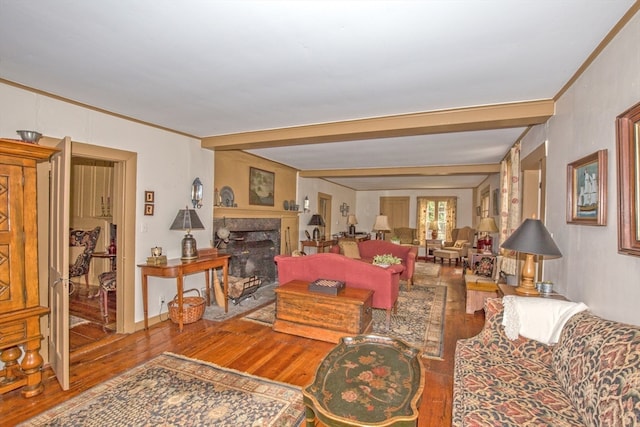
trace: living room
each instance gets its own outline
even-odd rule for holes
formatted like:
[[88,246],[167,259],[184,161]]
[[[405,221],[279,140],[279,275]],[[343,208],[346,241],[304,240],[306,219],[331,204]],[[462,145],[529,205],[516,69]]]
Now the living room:
[[[637,42],[640,38],[640,16],[635,12],[601,48],[576,80],[555,95],[555,114],[545,123],[531,128],[521,141],[521,159],[544,144],[546,153],[546,225],[563,254],[562,258],[545,262],[544,279],[552,280],[557,291],[572,300],[585,302],[598,316],[639,325],[640,315],[634,303],[640,299],[640,289],[633,277],[640,277],[640,259],[618,252],[618,194],[615,117],[640,101],[640,65],[637,60]],[[137,153],[134,203],[135,219],[130,230],[132,237],[122,275],[131,288],[131,329],[139,329],[143,318],[140,275],[135,266],[146,259],[150,248],[161,246],[169,258],[179,257],[182,234],[168,229],[177,211],[189,202],[191,182],[198,176],[205,187],[204,205],[199,211],[205,230],[194,230],[193,234],[200,247],[208,247],[213,237],[214,189],[227,184],[214,181],[216,152],[202,148],[200,139],[134,121],[47,94],[36,88],[26,87],[4,79],[0,83],[0,136],[14,138],[16,129],[38,129],[53,141],[69,136],[75,142],[98,147]],[[608,149],[607,225],[595,227],[566,223],[566,165],[601,149]],[[443,191],[355,191],[315,178],[297,178],[297,192],[291,197],[300,204],[306,195],[314,202],[318,193],[333,194],[331,233],[345,231],[345,224],[336,224],[336,219],[343,220],[338,207],[344,202],[354,211],[360,223],[358,229],[371,229],[380,196],[409,195],[443,195]],[[475,190],[461,190],[459,196],[463,207],[460,211],[459,225],[474,225]],[[149,299],[156,302],[161,295],[172,296],[176,287],[169,281],[158,281],[149,291]],[[155,191],[154,215],[144,215],[144,191]],[[300,240],[308,227],[302,218],[293,241]],[[151,317],[160,314],[155,304],[151,309]],[[43,304],[48,305],[46,293],[41,292]],[[45,263],[40,266],[41,275],[47,272]],[[188,279],[186,287],[197,282]],[[409,225],[415,225],[413,216]],[[42,282],[46,290],[46,277]]]

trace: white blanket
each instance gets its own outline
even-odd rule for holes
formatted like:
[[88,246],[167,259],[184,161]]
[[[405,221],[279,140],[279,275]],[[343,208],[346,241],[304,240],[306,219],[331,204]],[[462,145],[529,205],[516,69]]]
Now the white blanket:
[[504,296],[503,301],[504,311],[503,324],[507,337],[513,340],[517,339],[519,335],[547,344],[554,344],[558,342],[562,329],[567,321],[574,315],[588,308],[585,304],[567,301],[545,298],[510,296]]

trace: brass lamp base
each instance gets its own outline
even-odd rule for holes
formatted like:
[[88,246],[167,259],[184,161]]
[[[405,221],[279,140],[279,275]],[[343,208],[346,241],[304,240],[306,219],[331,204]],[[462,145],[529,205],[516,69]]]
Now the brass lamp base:
[[182,252],[181,261],[188,261],[193,260],[198,258],[198,254],[197,250],[196,241],[190,233],[187,233],[182,241]]
[[519,285],[515,290],[517,294],[525,295],[530,296],[535,296],[540,295],[534,284],[533,279],[535,275],[535,264],[533,260],[534,255],[530,254],[526,254],[526,257],[522,272],[522,278]]

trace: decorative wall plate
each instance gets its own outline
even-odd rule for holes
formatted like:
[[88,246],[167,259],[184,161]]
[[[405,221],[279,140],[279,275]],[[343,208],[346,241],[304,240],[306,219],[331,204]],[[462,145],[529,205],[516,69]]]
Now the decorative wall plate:
[[220,195],[221,201],[223,206],[228,207],[233,207],[234,203],[234,193],[232,189],[228,186],[224,186],[220,191]]

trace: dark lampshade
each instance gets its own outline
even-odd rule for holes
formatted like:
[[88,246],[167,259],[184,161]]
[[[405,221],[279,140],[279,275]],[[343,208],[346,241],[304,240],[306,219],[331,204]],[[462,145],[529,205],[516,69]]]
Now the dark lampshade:
[[561,257],[562,255],[545,226],[539,219],[526,219],[501,246],[503,248],[525,253],[526,257],[522,272],[522,278],[520,284],[516,289],[516,293],[527,295],[538,295],[539,293],[535,288],[533,281],[535,274],[535,270],[533,256],[538,255],[552,257]]
[[319,240],[320,236],[320,232],[319,227],[325,227],[325,223],[321,215],[319,214],[314,214],[311,218],[308,224],[308,225],[312,225],[316,227],[313,230],[313,239],[315,240]]
[[177,230],[186,231],[186,234],[182,241],[182,260],[188,260],[197,259],[198,255],[196,241],[191,234],[191,230],[201,230],[205,229],[195,210],[190,209],[186,208],[179,211],[170,228],[170,230]]

